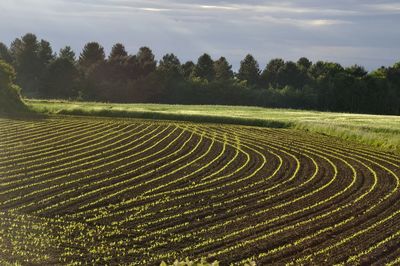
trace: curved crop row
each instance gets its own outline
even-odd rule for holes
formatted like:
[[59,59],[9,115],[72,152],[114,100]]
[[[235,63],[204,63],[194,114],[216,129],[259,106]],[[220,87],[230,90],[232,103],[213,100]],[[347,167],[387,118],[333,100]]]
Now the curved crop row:
[[212,260],[240,265],[247,261],[255,261],[259,264],[336,264],[340,265],[359,264],[394,265],[399,262],[400,218],[400,156],[376,151],[369,147],[297,130],[147,121],[79,118],[61,118],[33,121],[0,119],[0,223],[0,256],[4,261],[36,264],[153,265],[176,259],[208,257]]

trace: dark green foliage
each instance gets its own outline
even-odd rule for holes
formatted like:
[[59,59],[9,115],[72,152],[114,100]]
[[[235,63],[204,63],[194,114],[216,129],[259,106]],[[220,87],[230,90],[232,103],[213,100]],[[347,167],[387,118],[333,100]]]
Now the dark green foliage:
[[354,65],[345,69],[347,73],[354,77],[358,78],[362,78],[366,76],[368,73],[365,69],[364,67],[358,65]]
[[70,58],[66,57],[60,57],[55,60],[49,64],[47,74],[43,85],[41,89],[41,94],[43,98],[76,98],[78,95],[79,73],[77,68],[74,62]]
[[240,68],[237,76],[240,80],[247,81],[248,86],[256,86],[259,84],[260,76],[260,71],[258,62],[255,59],[252,55],[248,54],[241,62],[240,64]]
[[221,58],[214,62],[215,79],[221,81],[226,81],[234,78],[234,74],[232,70],[232,67],[228,62],[225,57],[221,57]]
[[136,56],[138,63],[139,69],[138,69],[140,78],[141,77],[145,77],[156,70],[157,62],[155,61],[155,57],[151,49],[147,47],[141,47],[138,52]]
[[190,77],[194,70],[195,66],[195,64],[191,61],[189,61],[187,62],[182,65],[182,69],[184,77],[186,78],[190,78]]
[[117,44],[113,48],[109,60],[98,62],[86,71],[82,92],[85,99],[94,100],[120,102],[142,102],[151,101],[161,94],[160,90],[163,86],[162,78],[156,72],[157,63],[154,55],[150,49],[146,47],[142,47],[136,55],[128,55],[122,45]]
[[9,49],[8,48],[4,43],[0,42],[0,60],[2,60],[9,64],[12,64],[13,60],[13,58],[11,54]]
[[198,78],[210,81],[214,80],[215,76],[214,65],[214,63],[210,55],[209,55],[205,53],[206,54],[204,54],[198,58],[198,61],[193,70],[192,75],[194,78]]
[[283,59],[272,59],[267,65],[261,75],[262,85],[268,87],[278,87],[280,82],[280,76],[279,78],[282,68],[284,67],[285,63]]
[[47,74],[47,68],[50,63],[55,58],[50,43],[44,40],[38,41],[36,35],[29,33],[20,38],[17,38],[11,45],[10,49],[16,71],[18,73],[16,82],[23,88],[23,93],[28,96],[37,97],[39,94],[40,89],[43,85],[43,80]]
[[178,58],[178,57],[173,54],[166,54],[159,63],[158,69],[165,79],[169,80],[174,80],[178,79],[183,78],[183,72],[181,64]]
[[50,43],[44,40],[41,40],[39,44],[38,53],[38,57],[42,65],[47,65],[55,59],[55,55],[53,53]]
[[309,70],[309,68],[312,66],[312,62],[307,58],[304,57],[300,58],[297,62],[297,66],[298,66],[300,70],[305,71],[305,72]]
[[70,61],[75,63],[76,59],[76,55],[75,53],[70,46],[65,46],[67,47],[61,48],[59,54],[59,58],[64,58],[69,60]]
[[109,60],[117,60],[125,57],[129,55],[128,54],[126,50],[124,45],[120,43],[116,43],[112,48],[111,52],[109,56]]
[[278,87],[291,86],[297,88],[301,88],[305,85],[304,83],[306,80],[304,76],[303,77],[304,74],[298,67],[296,63],[289,61],[284,64],[284,65],[281,69],[278,78]]
[[95,42],[90,42],[85,45],[83,50],[79,58],[79,65],[84,72],[88,71],[89,69],[97,64],[101,63],[105,61],[105,54],[104,49],[99,43]]
[[166,54],[158,64],[151,49],[147,47],[141,47],[136,55],[130,55],[122,44],[118,43],[113,46],[107,60],[103,48],[99,43],[92,42],[85,45],[77,63],[74,51],[68,46],[60,50],[58,57],[54,55],[50,43],[44,40],[39,41],[34,34],[28,34],[17,39],[8,47],[0,42],[0,58],[13,65],[17,72],[16,84],[22,86],[24,95],[33,97],[79,99],[112,102],[140,102],[196,104],[218,104],[313,109],[331,111],[400,115],[400,62],[390,67],[382,67],[369,73],[361,66],[355,65],[345,68],[336,63],[320,61],[313,63],[303,56],[296,62],[271,59],[261,74],[259,66],[255,58],[249,54],[241,62],[239,72],[235,74],[224,56],[215,61],[207,53],[200,56],[196,64],[191,61],[182,64],[175,54]]
[[16,113],[26,111],[25,106],[21,99],[20,95],[20,91],[19,87],[14,84],[16,76],[15,72],[12,66],[8,64],[4,61],[0,59],[0,113],[5,113],[9,114],[12,113]]
[[41,62],[38,55],[39,49],[39,44],[35,35],[31,34],[27,34],[20,39],[18,37],[11,45],[11,50],[12,54],[15,59],[14,65],[16,70],[18,74],[17,78],[17,82],[20,86],[24,88],[24,94],[30,96],[37,95],[37,92],[40,85],[40,79],[44,69],[40,66]]

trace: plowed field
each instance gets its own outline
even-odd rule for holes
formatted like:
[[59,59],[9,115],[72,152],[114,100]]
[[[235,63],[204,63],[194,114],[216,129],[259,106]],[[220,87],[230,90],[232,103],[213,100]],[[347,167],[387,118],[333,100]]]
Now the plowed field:
[[238,126],[133,120],[70,117],[35,120],[20,120],[0,119],[0,262],[19,262],[24,265],[59,265],[67,264],[86,265],[158,265],[162,261],[172,261],[176,258],[195,258],[206,257],[219,260],[224,265],[229,263],[240,264],[249,259],[256,261],[258,265],[277,264],[355,264],[376,265],[400,263],[400,156],[338,139],[291,129],[274,129]]

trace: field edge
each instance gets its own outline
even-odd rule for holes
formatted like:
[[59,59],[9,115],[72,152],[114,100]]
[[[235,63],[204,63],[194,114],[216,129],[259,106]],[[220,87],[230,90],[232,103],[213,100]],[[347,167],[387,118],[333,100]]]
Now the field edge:
[[[43,100],[26,100],[27,104],[31,110],[39,114],[54,115],[88,116],[97,117],[108,117],[159,120],[192,122],[199,123],[205,123],[226,124],[261,127],[276,128],[291,128],[330,136],[353,142],[369,145],[379,150],[396,154],[400,154],[400,127],[389,131],[387,129],[376,129],[371,127],[361,126],[357,126],[339,125],[327,123],[313,123],[294,118],[294,120],[274,118],[270,119],[262,118],[254,118],[234,116],[230,116],[228,111],[225,115],[178,113],[173,113],[173,109],[180,105],[159,104],[155,106],[162,106],[167,112],[163,111],[153,110],[141,111],[127,108],[123,109],[116,108],[112,108],[113,104],[95,103]],[[226,110],[238,108],[252,108],[254,107],[230,106],[216,106],[216,108],[226,108]],[[296,113],[307,112],[326,114],[324,112],[295,110],[289,110]],[[286,113],[288,109],[273,109],[273,111],[281,110]],[[201,106],[205,111],[211,106]],[[265,109],[265,113],[268,113],[270,109]],[[136,104],[130,104],[127,106],[133,106]],[[337,113],[337,117],[343,114]],[[86,104],[91,106],[82,106]]]

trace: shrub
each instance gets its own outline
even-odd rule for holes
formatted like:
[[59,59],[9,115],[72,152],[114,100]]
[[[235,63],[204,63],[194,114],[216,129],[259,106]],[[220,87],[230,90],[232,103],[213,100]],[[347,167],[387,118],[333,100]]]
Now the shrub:
[[24,111],[26,108],[21,98],[20,93],[20,88],[14,84],[16,74],[12,66],[11,66],[4,61],[0,60],[0,112],[5,113],[12,113]]

